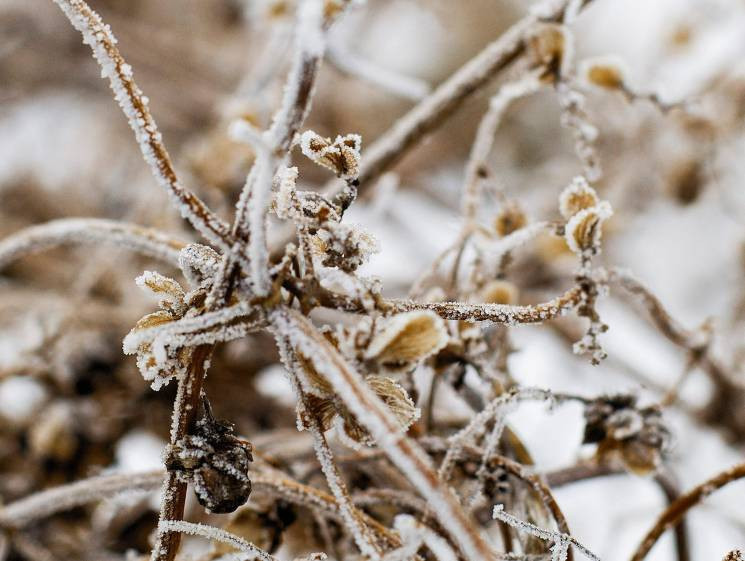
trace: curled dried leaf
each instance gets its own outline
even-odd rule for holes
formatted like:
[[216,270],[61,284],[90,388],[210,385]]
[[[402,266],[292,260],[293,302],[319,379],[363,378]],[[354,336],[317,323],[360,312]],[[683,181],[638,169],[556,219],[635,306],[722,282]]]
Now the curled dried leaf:
[[596,206],[599,202],[597,194],[584,177],[578,175],[572,181],[561,193],[559,199],[559,209],[563,217],[568,220],[580,211],[589,208]]
[[515,202],[508,202],[502,206],[494,220],[494,228],[498,235],[502,237],[506,236],[524,227],[527,223],[527,218],[521,207]]
[[365,359],[372,359],[385,366],[408,365],[417,362],[434,354],[444,347],[448,341],[448,334],[444,321],[433,312],[427,310],[401,313],[392,317],[377,331],[364,354]]
[[[323,398],[309,395],[307,401],[308,405],[319,420],[324,431],[335,425],[339,428],[341,434],[353,448],[361,444],[373,447],[375,443],[370,434],[345,405],[333,397]],[[404,388],[391,378],[383,376],[368,376],[365,381],[390,410],[400,426],[401,430],[406,431],[419,418],[420,412]]]
[[300,141],[300,146],[303,154],[317,164],[331,170],[339,177],[346,180],[355,180],[359,173],[361,137],[356,134],[339,135],[333,140],[321,136],[310,130],[302,134]]
[[162,309],[170,311],[176,316],[181,316],[185,310],[185,293],[178,282],[157,272],[151,271],[145,271],[141,276],[137,277],[136,282],[138,286],[160,298],[158,304]]

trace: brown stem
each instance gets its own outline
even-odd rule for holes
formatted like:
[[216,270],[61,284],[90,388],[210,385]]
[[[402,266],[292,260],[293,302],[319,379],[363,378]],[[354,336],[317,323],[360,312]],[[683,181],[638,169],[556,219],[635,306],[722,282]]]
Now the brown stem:
[[[213,345],[202,345],[194,349],[190,367],[185,376],[179,379],[176,399],[174,403],[173,420],[170,443],[175,444],[187,435],[195,422],[204,378],[206,365],[210,358],[213,349]],[[163,499],[159,521],[170,520],[183,520],[185,500],[187,489],[187,483],[181,479],[175,471],[169,471],[164,482]],[[180,545],[181,534],[177,532],[158,531],[156,542],[151,555],[151,561],[173,561]]]
[[667,530],[679,524],[687,512],[715,491],[732,482],[745,477],[745,463],[742,463],[720,473],[695,487],[672,502],[658,518],[654,525],[642,540],[632,557],[630,561],[642,561],[655,544],[661,535]]

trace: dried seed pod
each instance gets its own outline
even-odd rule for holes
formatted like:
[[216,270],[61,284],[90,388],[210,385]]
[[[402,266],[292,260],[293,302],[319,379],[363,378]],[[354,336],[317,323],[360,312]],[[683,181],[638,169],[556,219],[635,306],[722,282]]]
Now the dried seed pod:
[[612,210],[610,206],[607,202],[603,201],[596,206],[578,211],[567,223],[565,231],[565,238],[570,249],[578,255],[597,254],[600,249],[600,241],[602,233],[602,223],[612,215]]
[[529,39],[529,53],[535,66],[545,67],[545,72],[542,77],[546,81],[552,82],[564,73],[572,54],[571,40],[564,27],[560,25],[547,23],[538,25]]
[[515,305],[518,300],[518,290],[513,283],[502,280],[493,280],[486,284],[479,292],[479,300],[481,303],[494,304]]
[[579,73],[588,84],[602,88],[616,90],[624,89],[626,71],[622,60],[615,57],[606,56],[608,57],[595,57],[581,61]]
[[364,353],[365,359],[371,359],[382,365],[392,367],[407,365],[417,362],[434,354],[445,346],[448,340],[448,334],[444,321],[432,311],[413,311],[398,314],[388,319],[382,328],[377,331]]
[[196,496],[200,504],[213,513],[231,513],[247,501],[251,491],[251,482],[248,476],[249,463],[253,460],[251,444],[234,436],[233,424],[223,421],[214,419],[209,411],[209,406],[205,406],[205,414],[196,424],[194,432],[170,447],[167,453],[165,464],[168,471],[178,471],[188,480],[193,483]]
[[341,270],[349,273],[353,272],[368,260],[369,256],[378,251],[379,247],[377,241],[372,235],[358,227],[352,225],[340,223],[327,223],[324,227],[318,230],[317,237],[317,242],[314,247],[318,254],[321,264],[326,267],[336,267]]
[[515,202],[506,202],[500,209],[494,220],[494,228],[498,235],[502,237],[506,236],[524,227],[527,223],[527,218],[521,207]]
[[669,442],[669,432],[663,423],[660,409],[656,407],[636,408],[636,397],[625,395],[597,399],[586,407],[585,412],[586,423],[583,443],[598,443],[598,457],[618,456],[630,471],[643,476],[656,470],[662,460],[662,456]]
[[179,265],[185,277],[194,288],[198,287],[215,276],[220,262],[220,255],[211,247],[196,243],[186,245],[180,252],[179,257]]
[[559,199],[559,209],[563,217],[568,220],[580,211],[586,209],[596,206],[600,202],[597,194],[584,177],[578,175],[572,181],[561,193]]
[[303,154],[317,164],[330,169],[339,177],[346,180],[355,180],[359,173],[361,138],[358,134],[348,134],[344,136],[339,136],[333,141],[329,138],[322,137],[310,129],[301,135],[300,144]]

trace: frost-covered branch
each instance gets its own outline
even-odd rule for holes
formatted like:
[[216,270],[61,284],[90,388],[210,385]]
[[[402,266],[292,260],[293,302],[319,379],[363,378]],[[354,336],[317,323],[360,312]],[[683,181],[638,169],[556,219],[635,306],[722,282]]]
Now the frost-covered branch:
[[400,160],[422,137],[436,128],[471,96],[521,56],[526,50],[526,39],[539,21],[563,21],[567,8],[571,4],[586,5],[591,0],[584,0],[578,3],[571,0],[549,0],[534,9],[526,16],[511,27],[507,31],[459,69],[429,95],[396,122],[391,128],[368,147],[359,177],[360,189],[365,189],[383,172]]
[[375,560],[380,559],[380,552],[371,538],[369,531],[352,501],[324,434],[317,416],[319,412],[313,410],[306,397],[301,380],[305,376],[288,340],[278,337],[280,355],[289,373],[292,384],[298,400],[299,416],[304,426],[312,435],[314,448],[320,465],[324,475],[337,503],[345,525],[352,535],[360,551],[368,558]]
[[540,68],[529,72],[519,79],[502,85],[496,94],[491,98],[488,110],[480,122],[471,150],[467,165],[463,191],[461,212],[466,223],[466,228],[473,227],[481,195],[481,186],[484,180],[488,175],[487,161],[492,149],[496,132],[508,107],[515,101],[533,93],[541,87],[540,74],[544,69]]
[[353,52],[337,40],[330,43],[327,55],[328,62],[343,73],[360,79],[402,98],[418,101],[430,93],[430,86],[424,81],[417,78],[401,74],[389,69],[383,68],[372,61]]
[[249,554],[252,558],[264,561],[279,561],[278,559],[255,545],[236,535],[219,528],[199,523],[192,523],[184,521],[167,520],[159,522],[158,527],[159,532],[175,532],[203,537],[209,540],[224,543],[233,547],[237,550]]
[[174,266],[179,267],[179,252],[188,243],[173,238],[161,231],[129,223],[112,220],[92,218],[68,218],[54,220],[20,230],[0,241],[0,270],[6,267],[12,262],[25,256],[68,244],[109,244],[161,260]]
[[600,561],[599,557],[571,536],[567,534],[543,529],[523,520],[519,519],[504,511],[503,505],[499,504],[494,506],[493,513],[493,517],[511,526],[516,529],[535,536],[551,544],[552,561],[563,561],[566,559],[568,550],[571,544],[574,546],[588,558],[592,561]]
[[32,495],[0,507],[0,525],[9,528],[21,528],[41,518],[47,517],[59,512],[89,503],[105,499],[124,492],[141,491],[151,491],[155,489],[162,483],[164,471],[156,471],[132,474],[119,474],[103,475],[52,488]]
[[102,76],[109,79],[112,90],[134,133],[142,154],[158,183],[167,190],[182,216],[186,219],[203,235],[212,242],[224,246],[230,236],[228,226],[199,199],[179,182],[167,151],[162,142],[162,137],[148,108],[148,98],[144,96],[132,77],[132,68],[124,59],[116,46],[117,41],[108,25],[104,24],[99,15],[82,0],[55,0],[73,25],[83,36],[83,41],[91,47],[94,56],[101,68]]

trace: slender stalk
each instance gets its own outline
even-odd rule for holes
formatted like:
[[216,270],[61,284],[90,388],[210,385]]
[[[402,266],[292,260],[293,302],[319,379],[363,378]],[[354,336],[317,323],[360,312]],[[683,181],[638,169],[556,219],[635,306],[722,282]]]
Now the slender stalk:
[[29,227],[14,233],[0,241],[0,271],[16,260],[26,256],[68,244],[109,244],[161,260],[175,267],[179,267],[179,252],[187,242],[176,239],[160,231],[130,223],[104,219],[90,218],[68,218],[55,220]]

